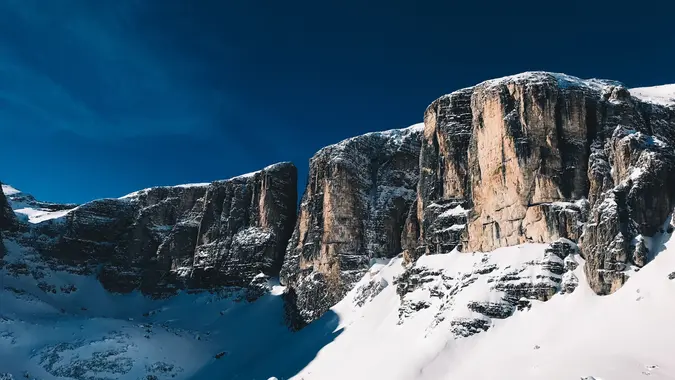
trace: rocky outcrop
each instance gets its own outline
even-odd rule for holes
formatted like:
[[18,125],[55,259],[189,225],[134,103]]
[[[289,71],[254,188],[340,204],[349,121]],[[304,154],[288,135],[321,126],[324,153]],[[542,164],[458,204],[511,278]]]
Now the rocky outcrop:
[[420,143],[422,132],[421,126],[414,126],[406,129],[372,133],[349,139],[321,150],[311,158],[307,185],[300,207],[297,223],[286,252],[286,256],[281,273],[281,281],[290,287],[288,294],[293,326],[298,326],[316,319],[341,299],[364,274],[372,258],[391,257],[401,252],[401,235],[409,208],[415,198],[415,189],[417,184]]
[[[470,254],[455,251],[449,254],[421,257],[394,280],[400,300],[398,324],[405,324],[422,310],[433,315],[434,319],[428,327],[427,332],[439,327],[449,330],[457,337],[466,337],[486,330],[492,326],[494,320],[508,318],[517,310],[529,309],[532,300],[547,301],[557,293],[570,293],[576,290],[578,279],[574,272],[580,259],[577,245],[567,239],[559,239],[549,245],[535,245],[500,248],[492,253]],[[366,284],[361,287],[367,289],[372,284]]]
[[615,290],[626,280],[628,268],[644,266],[655,253],[649,239],[664,230],[664,223],[672,212],[675,193],[674,158],[675,112],[673,107],[642,102],[618,82],[580,79],[561,74],[534,72],[493,80],[438,98],[425,112],[425,128],[420,161],[420,177],[415,208],[407,218],[402,244],[409,262],[422,255],[450,251],[455,248],[466,251],[491,251],[497,248],[529,242],[544,243],[564,238],[581,243],[588,278],[594,291],[604,294]]
[[[138,289],[151,296],[166,296],[181,288],[206,289],[223,286],[248,286],[258,275],[277,276],[280,270],[286,245],[295,225],[297,190],[297,170],[290,162],[270,166],[258,172],[208,184],[150,188],[116,199],[97,200],[39,221],[26,221],[24,225],[31,232],[23,235],[26,243],[37,248],[56,265],[66,264],[71,270],[94,272],[108,290],[116,292],[129,292]],[[54,210],[41,210],[48,215],[54,214]]]

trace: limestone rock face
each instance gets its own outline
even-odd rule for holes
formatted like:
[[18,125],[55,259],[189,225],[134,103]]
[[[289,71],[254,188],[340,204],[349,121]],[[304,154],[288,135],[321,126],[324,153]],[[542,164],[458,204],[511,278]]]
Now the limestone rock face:
[[[129,292],[139,288],[145,294],[159,297],[169,295],[181,288],[206,289],[222,286],[247,286],[259,274],[270,276],[278,275],[283,259],[286,244],[295,226],[297,190],[297,169],[290,163],[280,163],[250,174],[208,184],[187,185],[145,189],[121,198],[96,200],[69,210],[39,209],[47,215],[55,214],[53,218],[24,221],[22,238],[24,245],[35,247],[55,265],[66,264],[71,270],[94,272],[108,290],[116,292]],[[26,196],[18,194],[10,197],[10,202],[25,202]]]
[[589,145],[587,136],[595,127],[586,115],[592,111],[593,94],[590,87],[563,82],[567,80],[550,75],[536,75],[505,81],[489,81],[475,87],[472,98],[473,132],[468,155],[471,169],[471,184],[474,208],[468,227],[469,240],[467,249],[473,251],[489,251],[499,247],[528,242],[549,242],[560,237],[577,239],[582,231],[574,227],[583,219],[578,210],[563,203],[581,199],[588,191],[587,166]]
[[415,207],[408,215],[401,243],[407,258],[412,261],[424,254],[448,252],[455,248],[466,251],[492,251],[496,248],[524,243],[548,243],[564,238],[581,244],[581,254],[586,258],[586,271],[592,288],[599,293],[610,293],[623,284],[630,270],[645,265],[654,255],[651,238],[663,231],[665,221],[672,212],[675,195],[674,157],[675,137],[675,107],[646,102],[631,96],[629,91],[616,81],[583,80],[562,74],[534,72],[493,80],[438,98],[425,112],[425,128],[420,161],[420,176]]
[[288,247],[281,273],[281,282],[289,286],[289,302],[293,311],[291,324],[297,326],[317,318],[340,300],[364,274],[373,258],[391,257],[401,252],[401,236],[408,210],[415,198],[415,189],[417,184],[420,144],[422,126],[414,126],[409,128],[368,134],[349,139],[321,150],[312,157],[307,185],[300,207],[297,223]]

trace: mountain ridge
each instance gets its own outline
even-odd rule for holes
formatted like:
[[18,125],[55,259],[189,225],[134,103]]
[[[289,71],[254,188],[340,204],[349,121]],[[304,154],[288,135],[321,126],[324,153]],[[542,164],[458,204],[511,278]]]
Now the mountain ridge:
[[[667,268],[658,271],[659,280],[648,280],[641,272],[654,272],[652,261],[672,262],[672,214],[675,203],[675,107],[669,85],[629,90],[616,81],[585,80],[558,73],[528,72],[487,81],[440,97],[425,110],[423,123],[402,129],[368,133],[322,148],[311,159],[307,185],[298,210],[297,173],[292,163],[279,163],[252,173],[209,183],[147,188],[116,198],[97,200],[72,208],[41,202],[5,184],[0,198],[1,272],[9,281],[0,295],[9,305],[59,305],[72,296],[87,304],[93,301],[77,297],[80,282],[96,279],[117,303],[140,292],[146,296],[143,307],[185,308],[183,302],[209,302],[226,308],[219,311],[197,303],[193,306],[213,316],[212,328],[193,326],[196,332],[222,334],[223,342],[191,343],[197,350],[221,348],[213,360],[194,366],[171,355],[172,369],[163,374],[126,351],[99,351],[132,365],[111,364],[104,370],[95,370],[96,358],[87,362],[87,371],[118,371],[125,378],[211,378],[219,374],[235,380],[275,376],[317,379],[360,378],[440,379],[469,372],[454,372],[426,353],[448,357],[443,346],[493,340],[492,330],[521,320],[560,303],[593,305],[597,293],[619,307],[628,307],[628,290],[621,290],[636,277],[644,287],[668,294]],[[41,362],[33,356],[25,361],[44,377],[82,378],[67,368],[84,368],[47,343],[30,349],[42,354]],[[363,345],[354,355],[374,350],[377,363],[387,354],[386,342],[392,345],[392,352],[407,353],[407,367],[376,368],[354,356],[356,367],[342,369],[335,349]],[[253,311],[268,313],[264,328],[276,343],[298,348],[297,360],[284,364],[287,353],[273,351],[237,314],[254,316]],[[0,325],[0,336],[18,336],[20,323],[32,323],[18,306],[7,314],[13,322]],[[649,351],[660,363],[643,371],[658,378],[675,373],[659,352]],[[251,360],[264,352],[270,365],[256,370],[237,365],[226,357]],[[68,321],[90,312],[66,305],[66,315],[49,317]],[[383,343],[367,343],[368,331],[379,324],[392,338],[373,332]],[[23,347],[20,339],[0,340],[0,351]],[[133,338],[115,335],[120,345],[147,347]],[[160,323],[153,315],[130,314],[151,324]],[[163,323],[182,327],[187,314]],[[220,323],[242,323],[242,335]],[[649,330],[648,338],[670,347]],[[476,371],[478,378],[490,378],[489,371]],[[320,345],[301,346],[319,336]],[[538,372],[519,366],[532,379]],[[80,346],[72,345],[63,352],[78,352]],[[407,339],[414,343],[409,349],[399,343]],[[600,360],[599,367],[607,373],[607,362]],[[594,366],[585,364],[578,370],[590,371]],[[573,376],[598,376],[584,371]],[[650,299],[650,310],[661,299]],[[547,361],[546,368],[561,368]],[[335,362],[323,352],[333,352]]]

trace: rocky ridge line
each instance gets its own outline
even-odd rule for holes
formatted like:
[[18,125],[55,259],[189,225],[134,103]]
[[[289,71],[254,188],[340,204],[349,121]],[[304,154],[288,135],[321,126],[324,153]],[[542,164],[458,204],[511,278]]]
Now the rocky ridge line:
[[137,289],[150,296],[161,297],[173,294],[179,289],[211,289],[224,286],[249,286],[252,282],[259,283],[259,275],[278,276],[286,244],[295,224],[297,191],[297,170],[292,163],[279,163],[257,172],[207,184],[186,185],[145,189],[117,199],[100,199],[70,209],[37,201],[18,191],[8,196],[21,218],[18,231],[8,234],[25,245],[33,247],[54,267],[84,273],[94,273],[108,291],[126,293]]
[[[42,203],[21,194],[9,195],[10,204],[20,202],[38,211],[4,229],[7,236],[35,246],[53,264],[84,272],[95,272],[109,291],[126,292],[137,289],[154,296],[166,296],[181,288],[204,289],[225,286],[257,286],[263,277],[278,275],[286,286],[287,311],[294,329],[316,319],[343,297],[367,270],[372,259],[389,258],[402,251],[411,272],[420,257],[454,250],[486,252],[523,243],[550,243],[553,252],[562,240],[579,253],[550,253],[525,267],[541,267],[556,284],[532,298],[544,300],[557,292],[574,290],[563,278],[569,272],[557,273],[559,261],[578,254],[592,289],[601,295],[614,292],[635,272],[651,260],[659,248],[659,236],[672,230],[669,220],[675,204],[675,106],[663,100],[668,97],[645,98],[645,89],[636,90],[637,98],[619,82],[581,79],[562,74],[531,72],[492,80],[443,96],[432,103],[424,114],[424,125],[354,137],[318,151],[310,161],[310,173],[296,222],[296,171],[292,164],[278,164],[253,174],[207,184],[146,189],[119,199],[98,200],[78,207]],[[429,276],[410,272],[399,280],[400,289],[415,289],[410,283]],[[473,305],[476,313],[496,311],[495,305]],[[514,297],[508,297],[505,308],[514,308]],[[538,288],[525,278],[520,286]],[[400,291],[405,304],[409,292]],[[450,280],[446,288],[459,286]]]

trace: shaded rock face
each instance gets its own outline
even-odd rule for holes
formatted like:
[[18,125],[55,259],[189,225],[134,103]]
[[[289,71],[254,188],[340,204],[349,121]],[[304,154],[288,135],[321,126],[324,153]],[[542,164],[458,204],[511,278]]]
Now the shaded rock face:
[[[408,214],[402,244],[407,258],[412,261],[422,255],[449,251],[456,247],[465,251],[491,251],[497,248],[529,242],[545,243],[564,238],[581,243],[581,253],[586,259],[586,270],[592,289],[603,294],[616,290],[627,279],[626,268],[644,266],[654,254],[649,238],[660,232],[672,211],[675,194],[674,158],[675,134],[675,112],[673,108],[642,102],[617,82],[579,79],[561,74],[525,73],[520,75],[489,81],[442,97],[431,104],[425,114],[425,128],[420,160],[420,177],[415,208]],[[450,212],[460,204],[465,213]]]
[[[646,128],[649,124],[634,123],[631,129],[618,126],[604,144],[595,147],[593,161],[595,172],[589,172],[589,177],[593,176],[594,184],[598,190],[597,195],[593,194],[593,207],[581,241],[587,261],[586,270],[591,287],[599,294],[609,294],[621,287],[635,267],[640,268],[650,261],[661,247],[656,245],[661,235],[671,228],[667,221],[673,212],[675,193],[675,159],[673,148],[675,140],[660,131]],[[669,130],[675,129],[675,119],[672,114]],[[611,164],[611,170],[606,171]]]
[[0,191],[0,265],[2,265],[2,260],[5,254],[5,247],[3,241],[3,231],[10,230],[14,229],[16,222],[14,214],[5,196],[4,192]]
[[464,89],[438,99],[429,106],[424,116],[424,131],[420,154],[419,181],[416,201],[408,217],[402,244],[407,261],[413,261],[423,254],[430,254],[449,251],[460,242],[460,237],[466,223],[466,209],[471,208],[471,190],[469,180],[468,148],[472,132],[471,94],[473,89]]
[[414,126],[406,129],[366,134],[322,149],[311,160],[307,187],[301,202],[297,223],[286,252],[286,256],[281,273],[281,281],[290,287],[289,293],[293,311],[291,325],[298,326],[317,318],[340,300],[364,274],[373,258],[391,257],[401,252],[401,238],[405,220],[415,196],[418,174],[421,126]]
[[152,296],[167,296],[182,288],[207,289],[222,286],[248,286],[257,275],[276,276],[280,271],[286,244],[295,226],[297,190],[297,170],[291,163],[283,163],[270,166],[259,172],[209,184],[151,188],[134,193],[119,199],[102,199],[74,208],[63,217],[32,225],[27,244],[34,246],[56,264],[67,264],[73,270],[95,272],[106,289],[116,292],[129,292],[137,289]]
[[14,213],[7,200],[4,192],[0,191],[0,231],[11,230],[16,227],[16,219]]

